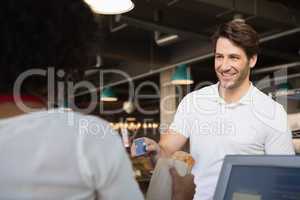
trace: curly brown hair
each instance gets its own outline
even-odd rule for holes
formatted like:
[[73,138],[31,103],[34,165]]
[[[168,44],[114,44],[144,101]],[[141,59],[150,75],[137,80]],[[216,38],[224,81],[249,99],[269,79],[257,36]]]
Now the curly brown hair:
[[91,9],[81,0],[52,0],[48,1],[34,0],[11,0],[1,2],[0,12],[0,92],[10,92],[14,82],[20,73],[32,68],[39,68],[52,66],[59,68],[67,69],[85,66],[88,66],[95,62],[95,56],[98,51],[99,39],[97,35],[97,31],[98,27]]

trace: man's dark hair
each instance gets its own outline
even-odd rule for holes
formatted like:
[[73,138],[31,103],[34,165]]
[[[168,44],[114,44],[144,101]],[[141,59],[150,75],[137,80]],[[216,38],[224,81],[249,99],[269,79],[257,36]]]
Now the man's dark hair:
[[227,38],[228,39],[238,46],[244,50],[248,58],[250,58],[255,55],[258,54],[259,48],[259,38],[257,32],[249,25],[242,21],[234,20],[229,22],[228,22],[219,26],[217,30],[212,37],[213,46],[214,50],[215,51],[217,40],[221,37]]
[[52,66],[62,69],[67,69],[79,67],[88,66],[95,62],[95,58],[98,51],[97,25],[94,19],[94,16],[90,8],[81,0],[52,0],[48,1],[38,0],[10,0],[1,2],[0,11],[0,92],[11,92],[12,86],[19,74],[31,68],[40,68]]

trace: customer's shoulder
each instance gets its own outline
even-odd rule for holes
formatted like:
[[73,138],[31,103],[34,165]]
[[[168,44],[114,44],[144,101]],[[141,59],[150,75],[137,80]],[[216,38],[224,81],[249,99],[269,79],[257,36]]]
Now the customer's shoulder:
[[103,119],[97,116],[89,115],[84,114],[67,109],[59,108],[61,109],[56,109],[39,112],[33,113],[28,116],[26,120],[31,120],[40,127],[45,127],[49,130],[60,132],[68,132],[77,133],[82,136],[98,136],[102,138],[113,138],[118,134],[114,131],[109,123]]
[[61,108],[57,109],[53,109],[40,111],[31,113],[24,116],[24,120],[33,120],[40,123],[45,123],[50,124],[54,123],[57,125],[62,125],[62,126],[70,124],[73,126],[77,127],[81,125],[82,124],[88,124],[92,123],[104,126],[109,126],[109,123],[101,118],[96,116],[88,115],[73,111],[69,109]]

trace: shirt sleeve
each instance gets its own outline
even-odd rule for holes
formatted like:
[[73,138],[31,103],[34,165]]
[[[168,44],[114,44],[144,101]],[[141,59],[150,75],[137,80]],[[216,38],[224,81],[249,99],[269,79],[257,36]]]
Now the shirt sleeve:
[[294,155],[295,153],[292,140],[292,134],[288,126],[287,119],[287,115],[283,107],[279,105],[278,110],[278,119],[280,119],[281,120],[276,120],[282,128],[272,129],[269,132],[266,139],[265,146],[265,152],[266,154],[287,155]]
[[[142,200],[144,199],[142,194],[137,183],[134,178],[134,175],[131,164],[128,157],[125,152],[119,148],[120,151],[117,150],[115,153],[119,153],[118,157],[113,164],[115,166],[111,166],[105,170],[108,175],[106,181],[102,186],[97,188],[98,190],[99,199],[112,200],[120,199],[129,200]],[[110,160],[111,158],[106,157]]]
[[[89,187],[95,189],[99,198],[99,199],[112,200],[120,199],[127,200],[143,200],[144,198],[135,179],[131,163],[119,136],[120,135],[110,128],[109,124],[96,118],[92,118],[87,122],[91,128],[90,131],[80,135],[79,144],[79,163],[83,178]],[[98,128],[95,128],[97,124]]]
[[190,133],[191,125],[190,127],[191,120],[189,114],[189,107],[187,95],[180,103],[174,116],[174,118],[169,128],[171,130],[179,134],[184,136],[184,137],[188,138],[190,137]]

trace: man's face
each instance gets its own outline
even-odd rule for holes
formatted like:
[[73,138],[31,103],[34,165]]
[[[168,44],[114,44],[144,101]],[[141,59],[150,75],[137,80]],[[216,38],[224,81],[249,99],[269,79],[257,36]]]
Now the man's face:
[[241,84],[245,82],[249,82],[250,67],[251,69],[256,63],[256,55],[249,59],[248,59],[246,54],[244,50],[233,43],[228,39],[221,36],[217,41],[216,45],[215,56],[215,71],[220,83],[220,86],[226,89],[231,89],[238,88]]

